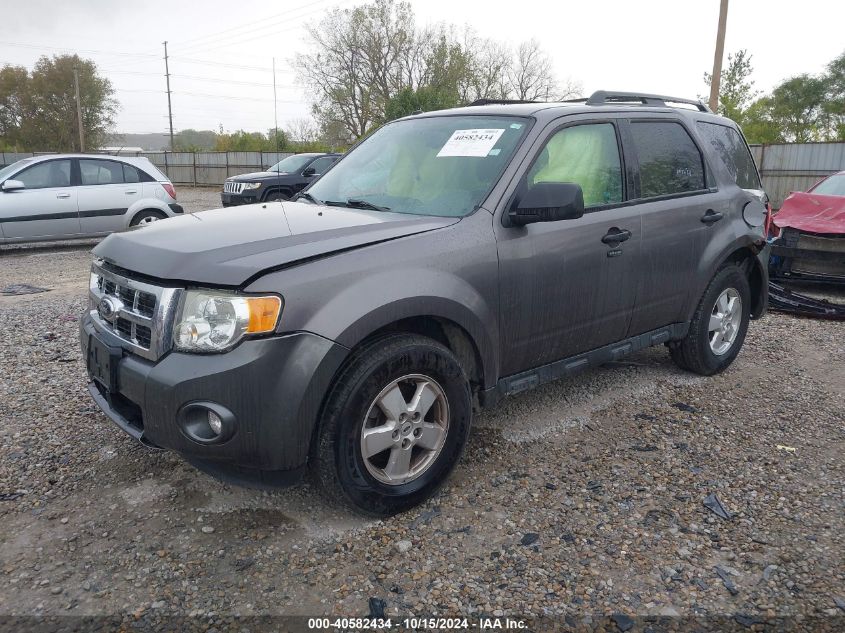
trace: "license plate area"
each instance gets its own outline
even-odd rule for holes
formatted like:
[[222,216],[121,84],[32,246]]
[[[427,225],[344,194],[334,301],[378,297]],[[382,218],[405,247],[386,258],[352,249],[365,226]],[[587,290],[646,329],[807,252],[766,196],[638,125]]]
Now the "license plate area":
[[89,335],[87,363],[87,370],[91,379],[99,383],[109,394],[118,391],[117,376],[117,368],[123,352],[121,348],[109,346],[93,335]]

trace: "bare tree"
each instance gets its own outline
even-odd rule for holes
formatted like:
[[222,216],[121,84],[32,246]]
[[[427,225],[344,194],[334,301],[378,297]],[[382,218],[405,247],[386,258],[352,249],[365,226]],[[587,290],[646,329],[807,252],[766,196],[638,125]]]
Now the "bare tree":
[[320,131],[319,127],[313,119],[307,118],[298,118],[289,121],[285,128],[285,132],[291,141],[302,143],[314,143],[320,140]]
[[520,44],[517,49],[515,58],[507,73],[508,89],[509,96],[514,99],[531,101],[538,100],[549,100],[557,97],[558,86],[555,77],[551,58],[544,52],[536,39],[531,39]]

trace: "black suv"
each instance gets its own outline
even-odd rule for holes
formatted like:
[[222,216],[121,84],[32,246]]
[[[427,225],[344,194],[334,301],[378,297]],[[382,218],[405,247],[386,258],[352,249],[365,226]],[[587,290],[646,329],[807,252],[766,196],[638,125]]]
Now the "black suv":
[[318,153],[302,153],[287,157],[264,171],[244,174],[226,179],[221,196],[222,206],[229,206],[288,199],[303,189],[326,171],[340,158],[340,154]]
[[81,320],[81,341],[95,401],[121,428],[144,443],[177,451],[203,470],[243,481],[286,482],[307,468],[330,496],[363,512],[382,515],[404,510],[431,495],[452,471],[466,444],[475,408],[653,345],[665,345],[679,367],[706,376],[725,370],[740,352],[750,321],[766,311],[768,247],[764,238],[766,201],[753,160],[737,125],[695,102],[656,96],[601,92],[579,103],[486,104],[412,116],[387,124],[359,144],[295,200],[253,205],[236,214],[221,210],[192,214],[109,237],[96,247],[90,286],[90,307]]

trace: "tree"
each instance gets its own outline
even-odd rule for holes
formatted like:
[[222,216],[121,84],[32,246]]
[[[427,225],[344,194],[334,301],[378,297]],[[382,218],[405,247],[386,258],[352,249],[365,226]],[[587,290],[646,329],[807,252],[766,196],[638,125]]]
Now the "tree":
[[424,86],[415,90],[409,87],[404,88],[387,102],[384,117],[385,122],[410,115],[419,111],[427,112],[459,106],[459,99],[457,93],[444,88],[437,88]]
[[824,78],[803,74],[784,81],[773,90],[771,95],[758,104],[763,114],[763,118],[779,131],[782,141],[799,143],[822,140],[831,140],[824,108],[826,85]]
[[823,106],[824,115],[827,119],[827,127],[832,138],[838,140],[845,140],[845,51],[827,65],[827,71],[824,77],[826,88],[825,102]]
[[20,136],[22,123],[26,116],[28,107],[26,86],[28,79],[28,73],[24,67],[7,65],[0,69],[0,150],[13,150],[22,144],[22,140]]
[[468,103],[480,98],[497,99],[511,98],[532,99],[571,96],[581,88],[570,81],[561,89],[554,76],[551,60],[534,40],[522,44],[515,53],[499,42],[480,37],[469,28],[459,32],[453,25],[441,24],[417,30],[410,4],[393,0],[375,0],[371,3],[349,9],[334,9],[318,23],[306,26],[310,53],[297,55],[294,62],[301,83],[308,88],[314,101],[313,110],[325,138],[332,138],[347,144],[364,136],[386,121],[419,109],[439,108]]
[[[78,70],[81,107],[86,149],[94,149],[107,143],[118,107],[111,84],[108,79],[100,76],[94,63],[74,55],[62,55],[51,58],[41,57],[25,80],[17,83],[18,93],[6,98],[22,104],[21,116],[14,134],[21,149],[36,151],[79,151],[79,140],[73,71],[75,66]],[[21,78],[18,70],[15,75]]]
[[215,151],[265,151],[269,152],[289,150],[289,142],[284,132],[279,129],[277,139],[273,128],[266,135],[260,132],[249,132],[241,130],[231,133],[222,133],[217,135],[215,146]]
[[212,130],[204,130],[184,129],[175,134],[174,151],[200,151],[213,149],[216,143],[217,133]]
[[532,101],[554,97],[557,89],[551,58],[543,52],[538,41],[533,38],[518,45],[515,59],[508,70],[507,74],[509,95],[514,99]]
[[[751,105],[760,93],[754,87],[754,81],[750,78],[753,72],[752,57],[744,48],[735,53],[728,55],[728,67],[721,72],[719,99],[717,113],[733,120],[744,128],[746,114]],[[709,87],[712,81],[712,74],[704,72],[704,83]]]

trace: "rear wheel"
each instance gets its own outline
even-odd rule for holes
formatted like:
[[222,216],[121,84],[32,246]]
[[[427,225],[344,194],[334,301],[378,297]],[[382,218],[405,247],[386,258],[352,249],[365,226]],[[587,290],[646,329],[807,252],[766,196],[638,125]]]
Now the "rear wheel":
[[693,317],[688,334],[684,339],[670,345],[671,356],[679,367],[702,375],[711,375],[721,372],[731,364],[741,350],[750,320],[750,288],[747,278],[737,265],[730,263],[720,268],[706,289]]
[[459,459],[467,439],[471,420],[471,404],[469,383],[458,361],[448,349],[435,341],[415,335],[390,335],[365,346],[355,354],[336,382],[326,404],[311,469],[318,483],[327,495],[364,514],[387,516],[410,508],[432,495],[445,480]]
[[165,214],[159,211],[151,210],[145,210],[138,213],[133,219],[130,224],[131,227],[147,225],[162,219],[167,218]]

